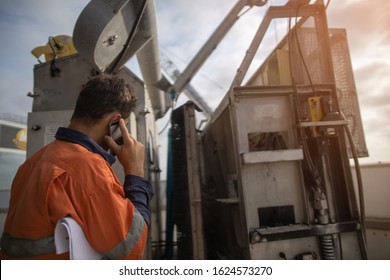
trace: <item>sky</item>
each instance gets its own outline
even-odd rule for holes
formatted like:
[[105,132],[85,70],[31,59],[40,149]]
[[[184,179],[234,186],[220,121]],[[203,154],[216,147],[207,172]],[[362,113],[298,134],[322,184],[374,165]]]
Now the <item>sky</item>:
[[[365,135],[370,157],[359,160],[363,162],[390,161],[390,125],[387,119],[390,115],[390,29],[390,0],[331,0],[327,11],[329,27],[346,28]],[[54,36],[62,34],[72,35],[74,26],[79,14],[89,1],[85,0],[69,0],[65,1],[51,0],[0,0],[0,114],[10,113],[26,117],[32,108],[32,99],[26,96],[33,88],[33,67],[38,61],[31,53],[32,48],[46,44],[49,36]],[[237,0],[199,0],[195,1],[175,0],[155,0],[156,5],[158,37],[162,62],[168,57],[176,65],[179,70],[183,70],[224,17],[235,4]],[[243,15],[192,80],[191,84],[207,102],[211,108],[215,108],[226,93],[267,7],[254,7]],[[279,26],[276,32],[271,32],[268,41],[274,43],[281,39],[287,27],[286,20],[273,23],[273,27]],[[158,121],[158,128],[162,129],[168,121],[168,116]],[[138,74],[136,64],[133,59],[126,65]],[[252,70],[259,66],[264,58],[260,56],[255,59]],[[163,157],[166,150],[166,141],[163,137],[160,143]],[[277,5],[286,1],[270,0],[267,4]],[[273,48],[271,43],[263,49],[265,53]]]

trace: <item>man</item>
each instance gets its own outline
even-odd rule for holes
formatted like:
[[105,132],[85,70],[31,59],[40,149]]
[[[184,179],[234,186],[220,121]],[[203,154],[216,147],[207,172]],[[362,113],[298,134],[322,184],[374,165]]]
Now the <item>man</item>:
[[[59,128],[56,134],[56,140],[44,147],[33,155],[19,168],[12,185],[9,209],[1,242],[2,258],[42,259],[69,258],[69,253],[56,255],[53,235],[57,221],[63,217],[70,216],[80,225],[90,245],[108,259],[141,259],[147,238],[147,227],[150,221],[148,203],[154,193],[151,186],[144,178],[144,146],[128,134],[125,124],[135,103],[135,98],[132,91],[122,79],[106,75],[100,75],[88,81],[80,93],[68,128]],[[110,124],[118,120],[124,144],[119,145],[108,135]],[[123,187],[110,166],[114,163],[115,157],[108,150],[115,154],[124,169],[125,181]]]

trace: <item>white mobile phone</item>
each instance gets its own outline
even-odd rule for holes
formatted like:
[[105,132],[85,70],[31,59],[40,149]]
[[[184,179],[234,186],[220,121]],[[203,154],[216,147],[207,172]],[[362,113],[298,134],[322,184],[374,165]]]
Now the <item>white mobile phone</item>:
[[110,122],[109,129],[109,136],[111,136],[115,142],[119,145],[123,144],[123,140],[121,132],[119,125],[119,120],[117,120],[111,123]]

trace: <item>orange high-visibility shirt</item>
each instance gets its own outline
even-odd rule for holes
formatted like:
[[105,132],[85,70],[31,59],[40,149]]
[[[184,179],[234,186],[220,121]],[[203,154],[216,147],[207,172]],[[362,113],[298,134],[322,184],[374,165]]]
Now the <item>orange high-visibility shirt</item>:
[[100,155],[90,151],[82,145],[60,140],[56,140],[30,157],[19,169],[12,183],[10,203],[2,240],[2,258],[29,258],[42,259],[69,258],[69,254],[56,255],[53,235],[57,221],[63,217],[70,216],[81,226],[88,241],[95,250],[102,253],[107,259],[141,259],[147,239],[147,224],[130,200],[125,197],[123,188],[107,161]]

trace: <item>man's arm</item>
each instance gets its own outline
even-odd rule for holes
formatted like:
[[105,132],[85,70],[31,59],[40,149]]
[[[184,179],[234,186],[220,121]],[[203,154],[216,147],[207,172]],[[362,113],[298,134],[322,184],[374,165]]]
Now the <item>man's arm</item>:
[[125,126],[123,119],[120,119],[119,125],[123,139],[123,145],[117,145],[110,136],[106,136],[105,139],[110,148],[115,152],[119,161],[122,165],[124,169],[125,177],[124,189],[125,195],[133,204],[143,217],[149,226],[150,220],[150,211],[148,205],[150,200],[153,196],[153,189],[149,182],[143,178],[144,174],[144,160],[145,156],[144,145],[132,137],[128,132]]
[[149,227],[150,221],[150,215],[149,202],[152,198],[154,194],[151,184],[146,180],[141,177],[133,175],[126,175],[125,180],[124,187],[125,197],[129,199],[140,213]]

